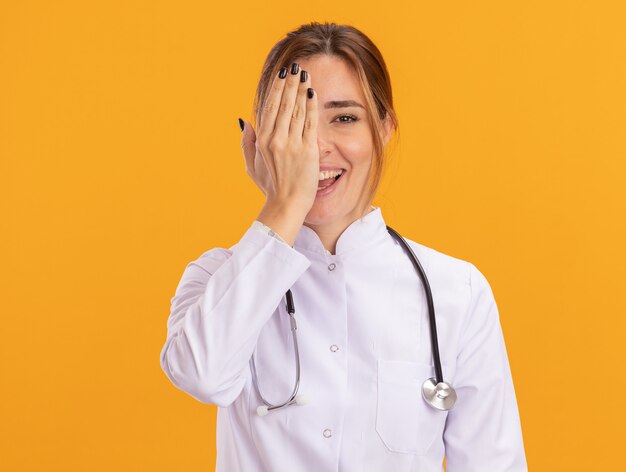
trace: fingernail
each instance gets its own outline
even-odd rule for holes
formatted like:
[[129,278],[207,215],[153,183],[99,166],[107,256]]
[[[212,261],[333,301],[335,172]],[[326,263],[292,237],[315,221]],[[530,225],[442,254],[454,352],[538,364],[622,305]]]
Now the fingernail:
[[279,72],[279,77],[280,79],[284,79],[286,77],[287,73],[287,69],[286,67],[282,67]]
[[305,70],[301,70],[300,78],[300,82],[305,82],[307,79],[308,74],[307,73]]
[[239,125],[241,129],[242,133],[244,130],[244,121],[240,118],[238,118]]
[[312,88],[308,88],[307,91],[307,95],[309,99],[313,98],[313,90]]
[[299,69],[299,65],[298,64],[294,62],[292,65],[291,70],[291,74],[293,74],[293,75],[297,74]]

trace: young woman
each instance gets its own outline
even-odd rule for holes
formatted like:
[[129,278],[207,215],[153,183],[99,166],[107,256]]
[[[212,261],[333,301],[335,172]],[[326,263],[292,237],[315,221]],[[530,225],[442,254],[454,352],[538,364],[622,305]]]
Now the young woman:
[[[241,119],[246,170],[265,195],[265,205],[238,243],[228,249],[212,248],[187,265],[172,301],[166,342],[161,352],[161,367],[174,385],[203,403],[218,405],[217,444],[217,471],[253,471],[441,471],[444,454],[448,472],[514,472],[527,470],[519,414],[497,307],[488,281],[472,263],[451,257],[408,239],[409,251],[387,227],[380,208],[372,205],[383,167],[385,146],[397,125],[388,73],[382,55],[366,35],[351,26],[311,23],[291,32],[271,50],[264,65],[255,100],[257,129]],[[428,278],[426,284],[409,255],[412,250]],[[431,318],[436,311],[436,335]]]

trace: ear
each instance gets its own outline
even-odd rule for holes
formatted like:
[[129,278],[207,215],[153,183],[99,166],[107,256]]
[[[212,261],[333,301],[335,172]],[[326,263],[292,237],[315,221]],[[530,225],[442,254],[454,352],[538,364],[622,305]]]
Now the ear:
[[384,136],[384,144],[385,146],[388,142],[390,138],[393,128],[393,124],[390,116],[388,112],[383,120]]

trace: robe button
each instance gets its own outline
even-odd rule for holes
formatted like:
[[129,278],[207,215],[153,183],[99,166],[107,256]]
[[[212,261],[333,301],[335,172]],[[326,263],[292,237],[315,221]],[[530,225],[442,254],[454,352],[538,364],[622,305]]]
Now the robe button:
[[333,345],[330,346],[330,350],[333,352],[335,352],[339,350],[339,347],[338,346],[333,344]]
[[331,263],[330,265],[329,263],[328,269],[331,271],[335,269],[336,265],[335,263]]
[[324,437],[329,438],[332,436],[332,430],[330,429],[325,429],[323,432]]

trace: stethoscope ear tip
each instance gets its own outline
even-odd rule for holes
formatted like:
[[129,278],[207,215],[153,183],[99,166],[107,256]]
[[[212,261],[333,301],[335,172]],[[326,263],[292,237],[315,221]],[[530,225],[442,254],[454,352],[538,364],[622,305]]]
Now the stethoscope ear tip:
[[267,415],[268,411],[268,409],[267,405],[261,405],[257,407],[257,415],[259,416],[263,416]]

